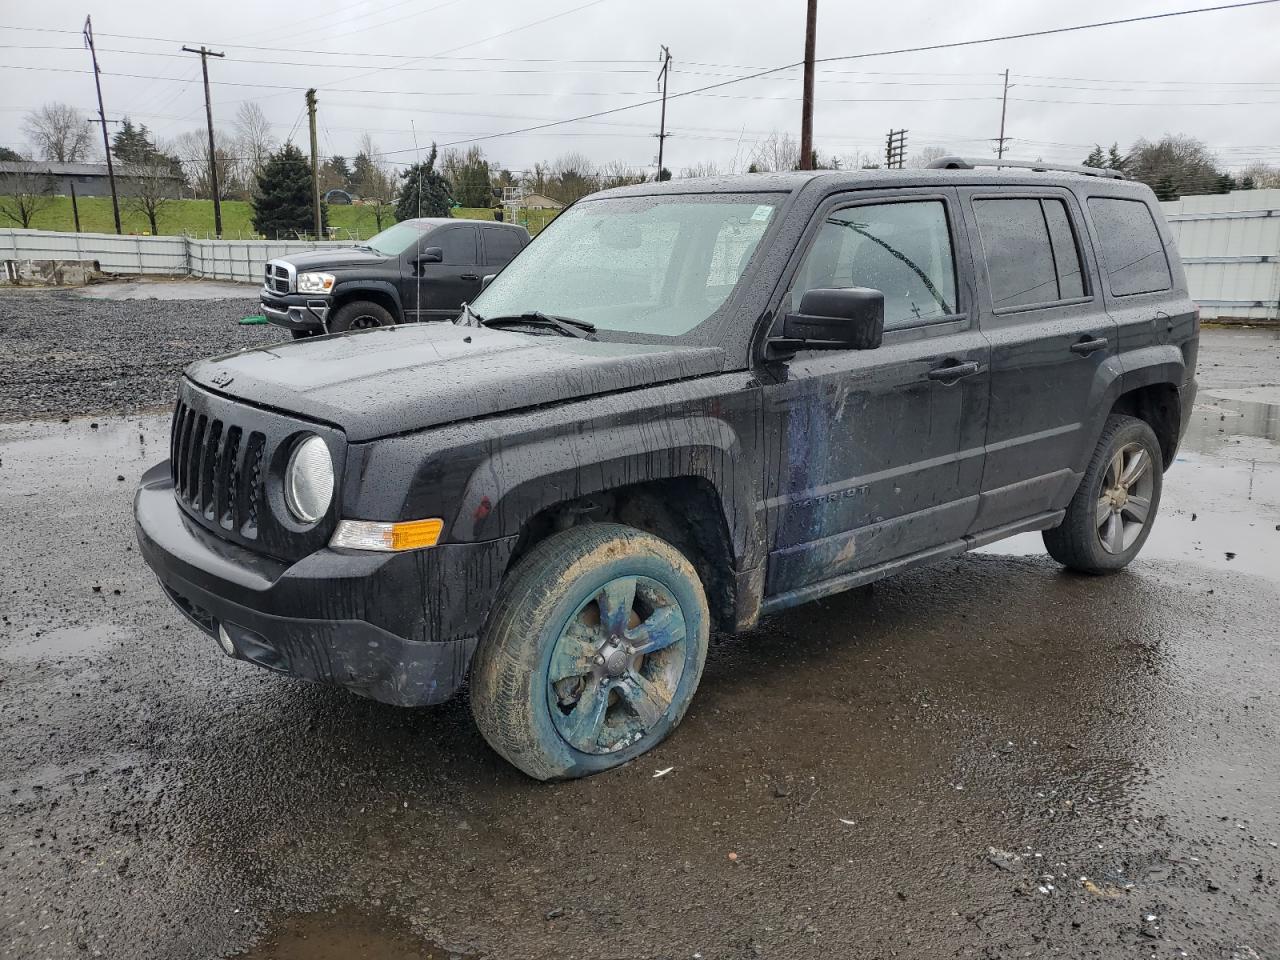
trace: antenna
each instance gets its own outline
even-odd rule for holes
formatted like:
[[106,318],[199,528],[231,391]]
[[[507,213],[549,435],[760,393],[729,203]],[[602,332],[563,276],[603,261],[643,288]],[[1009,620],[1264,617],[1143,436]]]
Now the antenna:
[[[415,167],[417,171],[417,218],[422,219],[422,179],[421,156],[419,143],[416,133],[416,125],[412,117],[410,121],[415,153]],[[416,319],[420,321],[422,317],[422,296],[421,289],[423,265],[418,261],[415,265],[415,301],[414,308],[417,314]],[[421,233],[418,243],[418,251],[421,255]]]

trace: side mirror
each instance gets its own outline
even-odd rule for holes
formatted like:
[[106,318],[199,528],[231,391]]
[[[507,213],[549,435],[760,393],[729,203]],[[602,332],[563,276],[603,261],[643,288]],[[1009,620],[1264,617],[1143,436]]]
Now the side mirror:
[[496,274],[487,274],[482,277],[481,284],[481,289],[482,291],[488,287],[491,282],[496,278]]
[[441,247],[425,247],[419,254],[417,258],[418,264],[431,263],[443,263],[443,252]]
[[773,342],[778,346],[811,349],[876,349],[882,344],[884,323],[884,297],[882,291],[856,287],[843,289],[812,289],[802,295],[799,312],[787,314],[783,320],[783,343]]

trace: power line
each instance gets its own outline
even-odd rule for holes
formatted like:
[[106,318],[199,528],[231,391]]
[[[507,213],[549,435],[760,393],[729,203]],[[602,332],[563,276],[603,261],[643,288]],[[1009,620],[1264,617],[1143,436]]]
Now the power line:
[[[1206,13],[1276,4],[1279,0],[1248,0],[1244,2],[1210,7],[1205,7],[1053,28],[975,39],[823,58],[816,62],[828,63],[983,45],[1020,39],[1034,38]],[[532,132],[554,126],[577,122],[652,105],[657,101],[651,99],[645,101],[521,129],[445,144],[451,146]],[[669,95],[671,99],[705,92],[801,66],[802,60],[745,76]]]

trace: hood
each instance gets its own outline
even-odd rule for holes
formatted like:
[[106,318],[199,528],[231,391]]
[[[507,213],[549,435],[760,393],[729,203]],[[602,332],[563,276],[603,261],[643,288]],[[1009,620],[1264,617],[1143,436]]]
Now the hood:
[[278,259],[296,267],[298,273],[315,270],[379,264],[391,259],[375,251],[351,248],[326,249],[292,254]]
[[450,323],[419,323],[303,340],[253,349],[192,364],[185,374],[198,385],[225,396],[335,425],[353,442],[552,403],[716,373],[722,369],[723,351],[717,347],[613,343],[455,326]]

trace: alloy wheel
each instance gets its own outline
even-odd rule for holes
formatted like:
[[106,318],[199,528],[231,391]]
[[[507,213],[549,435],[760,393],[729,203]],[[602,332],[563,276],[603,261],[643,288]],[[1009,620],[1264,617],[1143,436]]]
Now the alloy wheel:
[[557,638],[547,671],[548,707],[557,732],[571,746],[584,753],[601,754],[614,752],[640,740],[661,721],[670,707],[686,665],[686,622],[680,606],[671,591],[657,581],[646,577],[622,577],[609,581],[579,605]]
[[1152,457],[1144,445],[1136,442],[1124,445],[1113,456],[1103,477],[1101,490],[1097,501],[1095,518],[1097,534],[1104,550],[1111,554],[1120,554],[1133,545],[1141,534],[1149,518],[1154,486]]

